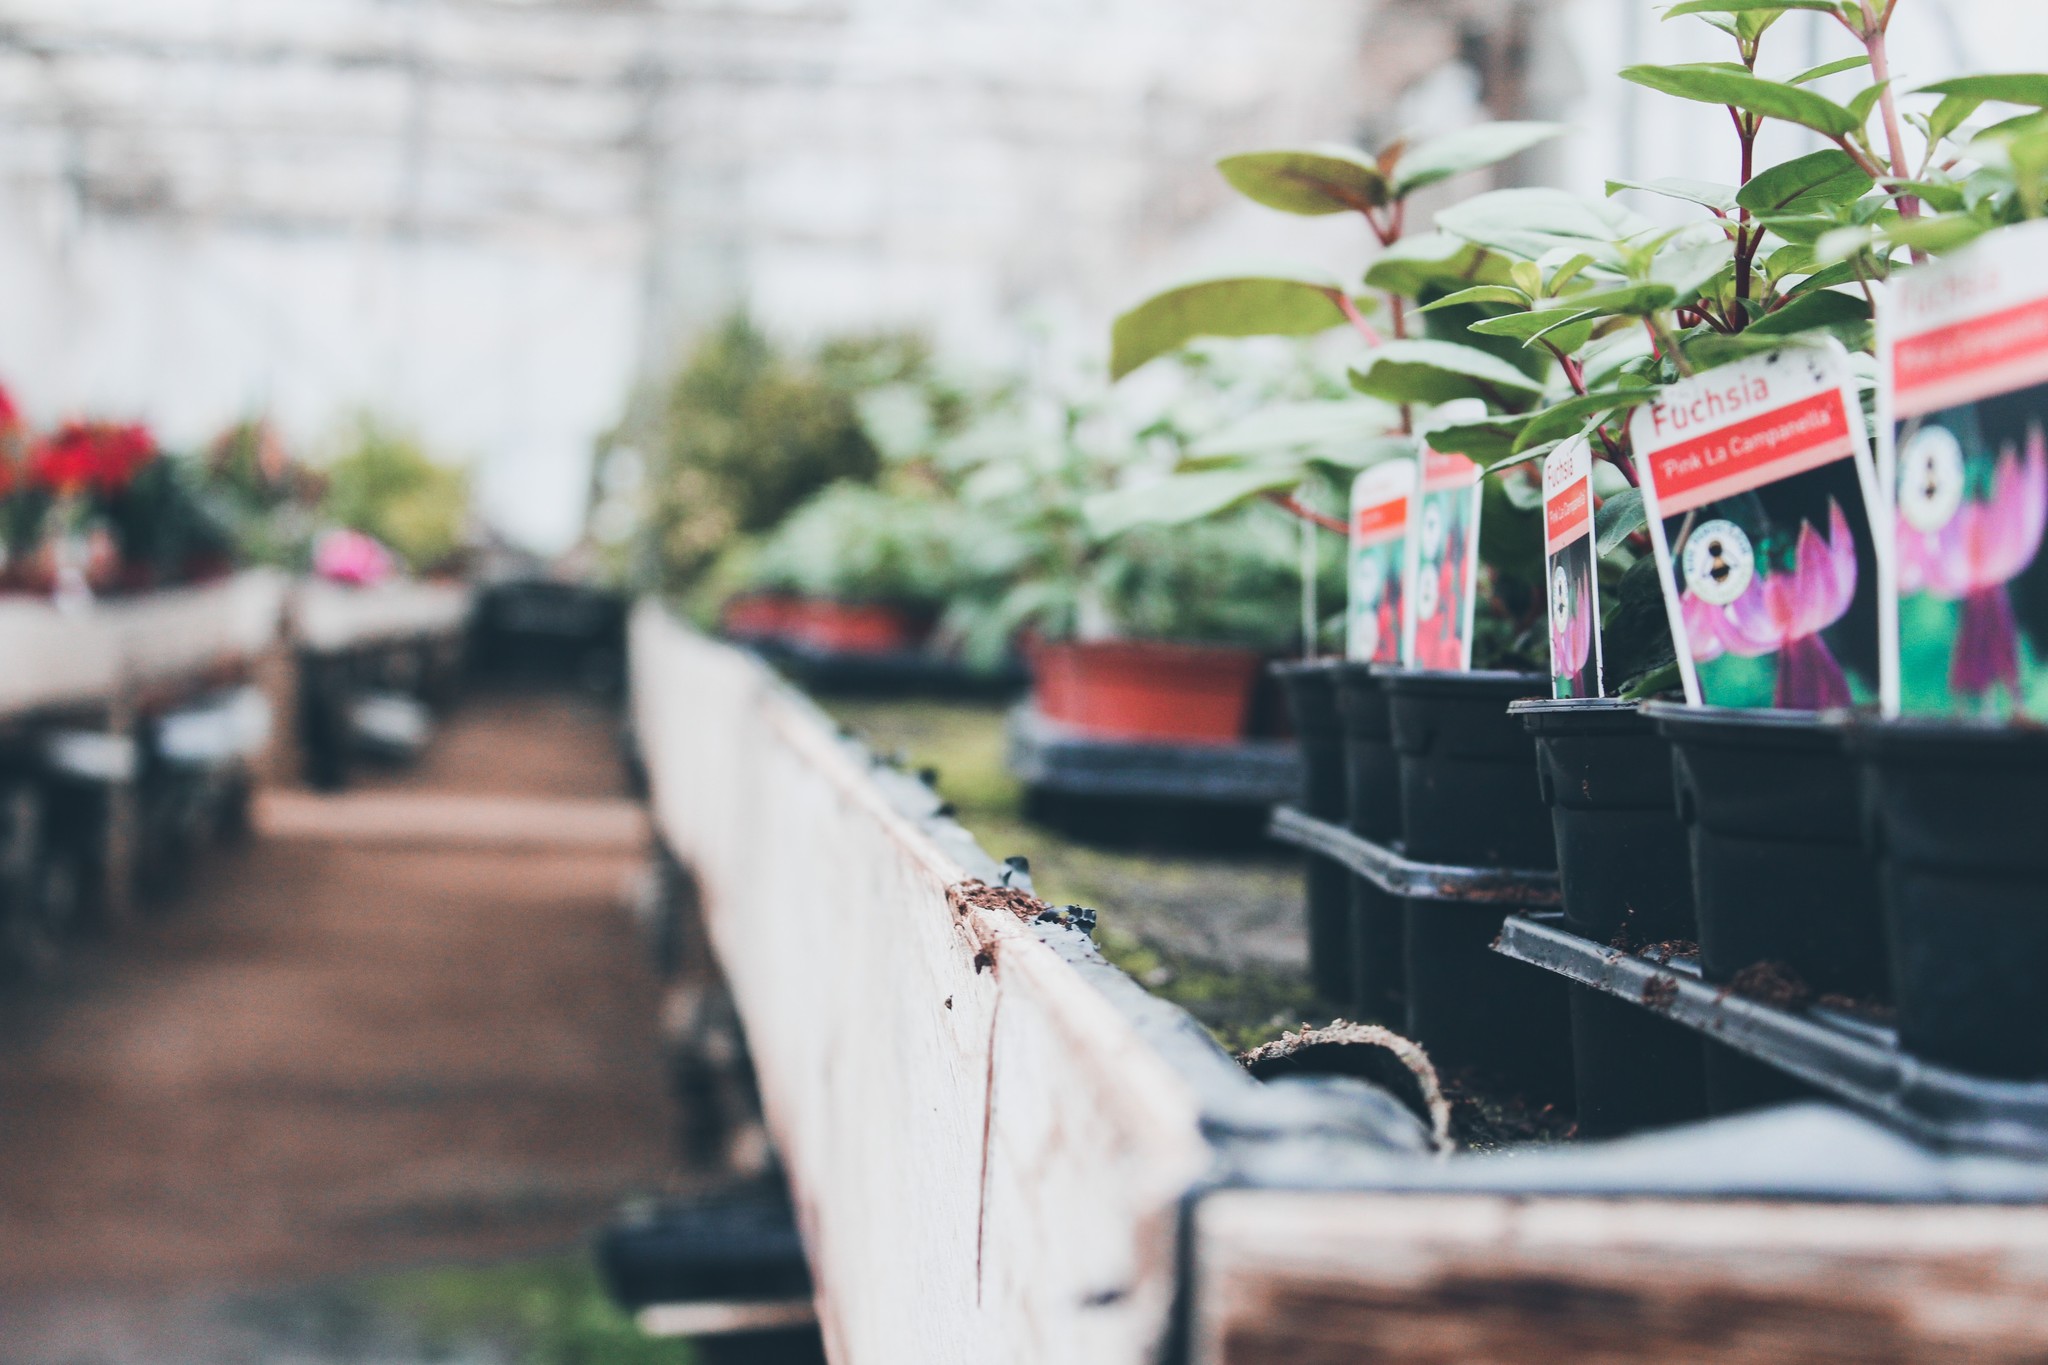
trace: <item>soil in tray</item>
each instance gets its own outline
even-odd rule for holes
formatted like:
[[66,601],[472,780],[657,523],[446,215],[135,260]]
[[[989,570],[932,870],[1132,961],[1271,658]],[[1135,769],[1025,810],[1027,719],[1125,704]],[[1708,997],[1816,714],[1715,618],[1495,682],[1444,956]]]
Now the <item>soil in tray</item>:
[[1439,1077],[1444,1095],[1451,1105],[1450,1135],[1459,1150],[1480,1153],[1554,1144],[1576,1137],[1576,1121],[1552,1105],[1532,1102],[1492,1078],[1473,1070],[1462,1070]]
[[1244,1050],[1310,1020],[1328,1020],[1330,1009],[1317,1004],[1308,983],[1300,859],[1255,842],[1221,849],[1181,846],[1103,847],[1031,819],[1021,787],[1004,767],[1004,708],[998,704],[917,699],[893,700],[824,699],[828,711],[879,754],[894,758],[911,771],[932,769],[937,790],[987,852],[998,858],[1020,854],[1029,858],[1038,895],[1053,905],[1081,904],[1099,911],[1095,939],[1106,956],[1153,992],[1186,1008],[1232,1051]]

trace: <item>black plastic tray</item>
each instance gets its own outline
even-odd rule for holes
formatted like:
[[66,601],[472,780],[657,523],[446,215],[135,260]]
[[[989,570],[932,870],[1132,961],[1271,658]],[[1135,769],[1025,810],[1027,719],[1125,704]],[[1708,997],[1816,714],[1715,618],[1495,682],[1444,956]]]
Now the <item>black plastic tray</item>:
[[1406,899],[1540,907],[1561,905],[1558,874],[1550,871],[1467,867],[1416,862],[1404,857],[1397,846],[1378,844],[1331,822],[1318,819],[1288,805],[1275,808],[1268,831],[1275,840],[1327,857],[1349,868],[1389,894]]
[[1983,1078],[1931,1065],[1899,1050],[1894,1031],[1844,1011],[1817,1004],[1794,1010],[1754,1001],[1702,980],[1695,962],[1680,958],[1665,962],[1620,951],[1573,934],[1554,915],[1519,915],[1508,918],[1494,949],[1509,958],[1537,966],[1604,993],[1624,998],[1808,1083],[1932,1146],[2034,1158],[2048,1157],[2048,1082],[2020,1082]]
[[1009,717],[1007,757],[1010,771],[1028,787],[1069,796],[1191,800],[1232,805],[1267,806],[1296,797],[1300,789],[1300,757],[1291,741],[1247,741],[1234,744],[1178,744],[1107,739],[1048,720],[1027,703],[1013,710]]
[[1029,674],[1014,663],[993,671],[971,669],[956,660],[925,651],[860,652],[829,650],[799,642],[742,642],[802,686],[828,694],[922,695],[1001,698],[1013,695],[1029,685]]

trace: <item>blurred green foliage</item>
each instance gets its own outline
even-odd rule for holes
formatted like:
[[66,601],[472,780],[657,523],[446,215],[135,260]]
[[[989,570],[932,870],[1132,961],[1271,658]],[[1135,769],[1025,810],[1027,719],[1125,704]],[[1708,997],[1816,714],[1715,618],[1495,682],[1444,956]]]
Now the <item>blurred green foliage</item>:
[[785,356],[745,316],[735,315],[706,337],[671,381],[635,414],[614,441],[631,444],[646,462],[646,532],[652,539],[651,574],[665,590],[686,592],[738,538],[768,531],[811,495],[839,479],[871,482],[881,467],[880,455],[862,428],[848,381],[889,365],[885,347],[842,347],[809,364]]
[[326,487],[321,509],[326,521],[368,534],[390,547],[413,571],[424,572],[446,565],[463,549],[468,524],[470,491],[466,472],[434,462],[417,441],[368,416],[360,419],[347,449],[325,469]]

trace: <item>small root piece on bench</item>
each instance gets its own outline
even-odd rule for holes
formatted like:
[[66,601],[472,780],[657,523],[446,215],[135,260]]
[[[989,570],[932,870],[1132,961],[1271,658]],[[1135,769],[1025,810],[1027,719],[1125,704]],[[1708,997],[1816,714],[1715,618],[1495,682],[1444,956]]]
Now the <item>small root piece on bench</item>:
[[1451,1113],[1433,1063],[1421,1045],[1382,1026],[1350,1023],[1340,1019],[1320,1028],[1304,1027],[1238,1056],[1239,1062],[1256,1078],[1265,1082],[1287,1076],[1340,1075],[1363,1080],[1390,1092],[1427,1124],[1437,1149],[1447,1148]]

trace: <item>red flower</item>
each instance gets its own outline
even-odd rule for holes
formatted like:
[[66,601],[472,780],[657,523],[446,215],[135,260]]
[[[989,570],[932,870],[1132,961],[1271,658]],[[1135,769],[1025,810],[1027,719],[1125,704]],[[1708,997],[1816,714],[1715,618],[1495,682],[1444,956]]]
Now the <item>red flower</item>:
[[0,432],[10,431],[20,426],[21,422],[20,412],[10,392],[4,385],[0,385]]
[[30,458],[31,479],[60,494],[73,494],[90,489],[105,494],[119,493],[157,453],[156,441],[146,427],[139,424],[73,422],[64,425],[35,449]]

